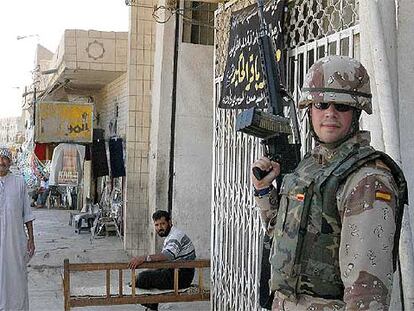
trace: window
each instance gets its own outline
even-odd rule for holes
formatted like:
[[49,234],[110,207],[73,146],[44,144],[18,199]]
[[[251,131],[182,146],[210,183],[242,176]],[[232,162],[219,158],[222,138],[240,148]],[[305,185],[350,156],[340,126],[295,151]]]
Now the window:
[[184,1],[183,28],[183,42],[206,45],[213,45],[214,41],[214,12],[217,8],[218,5],[215,3],[206,3],[202,2]]

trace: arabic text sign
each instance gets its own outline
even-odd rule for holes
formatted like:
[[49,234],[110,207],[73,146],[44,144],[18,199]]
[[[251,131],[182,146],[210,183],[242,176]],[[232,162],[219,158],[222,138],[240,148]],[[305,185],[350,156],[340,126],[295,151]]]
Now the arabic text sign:
[[53,142],[72,142],[83,143],[92,142],[93,120],[93,103],[79,104],[70,103],[50,102],[48,103],[42,102],[36,104],[35,141],[44,143]]
[[[266,107],[267,101],[265,93],[265,82],[263,78],[258,42],[259,20],[257,14],[257,6],[254,4],[232,14],[230,24],[230,34],[227,61],[221,88],[221,96],[219,104],[219,108],[234,109],[257,107],[262,108]],[[266,7],[264,11],[264,15],[266,22],[272,33],[277,35],[276,40],[280,49],[282,36],[282,21],[284,1],[280,1],[276,4],[272,4]],[[274,56],[280,59],[280,50],[279,48]]]

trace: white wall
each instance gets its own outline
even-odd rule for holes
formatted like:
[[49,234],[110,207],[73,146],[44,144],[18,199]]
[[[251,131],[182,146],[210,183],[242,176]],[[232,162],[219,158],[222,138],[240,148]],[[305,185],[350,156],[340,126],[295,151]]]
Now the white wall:
[[[412,55],[414,48],[413,32],[414,26],[414,1],[399,0],[398,23],[398,48],[399,100],[399,121],[402,165],[408,183],[409,195],[409,199],[412,208],[413,202],[412,190],[414,185],[414,146],[413,123],[414,107],[413,103],[414,93],[413,83],[414,73],[414,59]],[[414,294],[411,290],[410,294],[406,292],[406,310],[414,310]],[[409,207],[410,212],[409,223],[411,227],[411,232],[413,232],[414,224],[414,211]],[[407,277],[412,290],[414,286],[414,275],[408,275]]]
[[175,19],[171,18],[166,24],[157,24],[156,29],[156,41],[154,69],[154,80],[152,92],[152,103],[150,139],[149,176],[149,207],[151,215],[157,209],[168,210],[168,186],[171,131],[171,122],[173,75],[173,64],[175,28]]
[[[174,164],[174,185],[172,215],[174,224],[188,234],[194,243],[199,258],[210,258],[210,239],[211,183],[213,116],[213,47],[184,43],[179,43],[177,82],[175,145]],[[152,109],[151,132],[150,161],[150,184],[149,189],[150,211],[158,209],[168,210],[168,188],[171,130],[171,116],[173,81],[173,68],[175,23],[173,18],[168,23],[157,25],[157,40],[154,65],[154,86],[152,92]]]
[[[414,45],[414,37],[413,33],[414,25],[414,2],[410,1],[400,1],[398,32],[398,57],[399,61],[398,65],[399,77],[399,99],[400,107],[399,111],[401,143],[401,149],[403,166],[410,190],[414,188],[414,145],[413,124],[414,106],[413,102],[414,94],[413,80],[414,76],[414,59],[413,55]],[[410,223],[414,225],[414,218],[412,218]]]
[[[361,61],[366,65],[371,77],[371,88],[373,92],[373,102],[374,114],[363,119],[364,127],[371,131],[373,146],[380,150],[390,151],[386,149],[390,144],[388,137],[392,137],[391,143],[399,146],[398,150],[390,155],[401,159],[403,169],[408,182],[409,194],[414,181],[413,159],[414,141],[412,134],[412,116],[414,112],[414,108],[411,103],[414,95],[414,90],[412,86],[412,80],[414,76],[414,61],[411,55],[414,45],[412,31],[414,24],[412,17],[414,10],[414,4],[410,1],[402,1],[368,0],[361,3],[360,17],[361,35]],[[412,230],[414,222],[414,213],[408,208],[404,214],[403,229],[400,245],[400,256],[402,271],[402,282],[404,289],[404,301],[406,310],[414,310],[414,298],[413,289],[414,283],[412,249]],[[386,87],[390,87],[392,109],[388,112],[395,112],[396,131],[385,125],[384,121],[389,121],[391,116],[383,111],[387,103],[380,95]],[[372,27],[374,13],[372,7],[368,8],[368,1],[378,4],[381,32],[384,40],[381,45],[381,40],[375,35],[375,31]],[[395,283],[392,302],[392,308],[399,309],[400,297],[398,290],[398,279],[394,278]]]
[[377,63],[384,63],[388,64],[388,73],[392,81],[391,85],[394,102],[395,111],[395,115],[398,116],[398,80],[397,59],[396,12],[395,3],[391,1],[383,1],[379,7],[382,23],[386,59],[378,59],[374,61],[374,57],[377,57],[376,50],[379,45],[378,38],[371,37],[372,33],[370,20],[372,13],[368,8],[366,2],[361,3],[360,8],[361,52],[361,61],[368,71],[370,76],[371,88],[373,95],[373,114],[368,116],[363,112],[362,119],[363,128],[371,131],[372,145],[379,150],[385,150],[384,139],[384,133],[381,118],[377,89],[382,88],[381,81],[377,78],[376,69],[378,72]]
[[178,81],[177,104],[175,165],[175,178],[173,216],[177,225],[185,230],[195,245],[199,258],[210,258],[210,246],[211,190],[213,122],[213,47],[182,43],[180,47],[180,55],[178,67]]

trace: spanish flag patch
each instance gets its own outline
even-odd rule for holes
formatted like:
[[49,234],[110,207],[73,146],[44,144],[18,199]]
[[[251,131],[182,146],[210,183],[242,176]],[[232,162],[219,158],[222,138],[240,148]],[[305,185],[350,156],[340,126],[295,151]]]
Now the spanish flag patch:
[[297,194],[296,193],[296,198],[297,200],[302,202],[303,200],[304,202],[304,196],[305,198],[304,194],[299,194],[301,193]]
[[392,196],[391,194],[386,192],[376,191],[375,196],[376,199],[379,200],[385,201],[387,202],[391,201]]

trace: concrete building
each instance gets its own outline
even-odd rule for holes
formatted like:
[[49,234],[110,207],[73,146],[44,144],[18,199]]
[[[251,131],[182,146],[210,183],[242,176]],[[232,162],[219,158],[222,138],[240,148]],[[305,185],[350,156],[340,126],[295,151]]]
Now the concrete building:
[[[130,28],[128,33],[103,32],[92,30],[66,30],[56,52],[52,53],[40,45],[37,49],[36,70],[33,85],[25,91],[24,104],[27,116],[27,123],[33,126],[33,103],[65,101],[69,103],[94,102],[94,129],[105,129],[105,141],[115,134],[123,140],[126,174],[122,182],[124,208],[123,212],[124,228],[124,247],[132,255],[142,254],[155,251],[157,244],[150,215],[157,209],[171,210],[175,224],[181,228],[193,239],[199,258],[210,258],[211,157],[212,143],[212,108],[213,84],[211,78],[213,67],[213,31],[212,24],[215,5],[208,5],[206,24],[202,27],[192,27],[181,18],[164,23],[155,22],[153,16],[153,2],[131,4],[130,15]],[[93,189],[84,192],[93,196]],[[192,14],[192,7],[185,14]],[[85,179],[84,187],[89,182]]]
[[[23,95],[23,107],[27,128],[26,141],[33,143],[27,145],[36,152],[38,146],[47,149],[41,160],[51,160],[53,150],[59,143],[66,142],[83,144],[89,148],[92,142],[92,132],[100,130],[103,135],[100,139],[108,141],[112,136],[126,141],[128,100],[126,79],[127,75],[128,32],[106,32],[69,29],[64,32],[55,54],[38,44],[36,52],[36,66],[33,77],[33,84],[26,89]],[[92,107],[88,121],[93,125],[88,128],[89,138],[85,140],[80,140],[68,134],[68,129],[65,125],[67,114],[56,115],[52,123],[47,123],[45,107],[54,106],[67,109],[84,106]],[[86,160],[83,164],[83,179],[78,189],[79,195],[83,197],[83,205],[80,201],[77,208],[82,209],[87,197],[97,200],[101,197],[105,183],[104,177],[92,178],[91,160],[87,154]],[[49,137],[40,133],[49,131],[45,124],[53,124],[63,131],[57,136]],[[117,185],[122,185],[122,178],[118,178]]]
[[23,122],[21,117],[9,117],[0,119],[0,143],[5,145],[12,146],[14,143],[19,145],[23,142],[24,138]]
[[108,125],[113,118],[117,117],[117,134],[121,137],[125,137],[126,127],[126,120],[125,111],[127,106],[125,84],[127,60],[127,32],[109,32],[74,30],[65,30],[55,54],[38,44],[36,52],[36,66],[33,77],[33,84],[29,86],[23,94],[23,108],[25,112],[26,122],[29,128],[34,126],[34,102],[63,102],[76,103],[91,102],[95,103],[94,124],[98,128],[106,130],[107,138],[110,135]]

